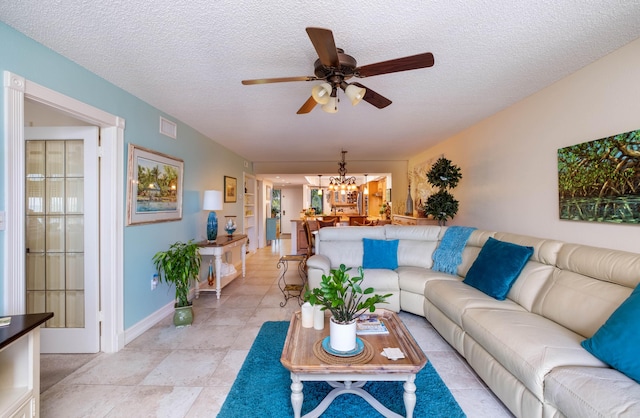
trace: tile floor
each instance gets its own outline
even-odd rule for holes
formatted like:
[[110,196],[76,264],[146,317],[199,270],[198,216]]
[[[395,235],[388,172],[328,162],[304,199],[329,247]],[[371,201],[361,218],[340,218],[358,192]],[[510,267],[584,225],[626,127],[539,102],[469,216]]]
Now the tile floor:
[[[247,278],[239,277],[223,289],[220,300],[212,293],[203,293],[194,303],[195,318],[192,327],[174,328],[170,315],[115,354],[67,355],[43,355],[41,363],[41,414],[42,418],[55,417],[212,417],[217,414],[263,322],[271,320],[289,320],[291,313],[299,308],[294,298],[283,308],[279,307],[284,298],[277,286],[279,250],[286,253],[290,245],[290,240],[281,240],[278,247],[262,249],[247,258]],[[401,317],[468,417],[511,417],[510,413],[493,395],[459,355],[438,334],[423,317],[401,312]]]

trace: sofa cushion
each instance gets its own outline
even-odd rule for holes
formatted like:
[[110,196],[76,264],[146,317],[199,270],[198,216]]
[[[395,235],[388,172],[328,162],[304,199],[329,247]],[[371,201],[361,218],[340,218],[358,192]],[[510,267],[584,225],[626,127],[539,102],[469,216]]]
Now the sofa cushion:
[[586,338],[593,336],[596,332],[631,293],[633,289],[566,270],[561,270],[556,268],[534,304],[532,311],[556,322],[570,329]]
[[397,270],[400,288],[405,291],[418,294],[424,298],[425,286],[428,281],[435,280],[439,280],[460,281],[459,277],[444,273],[418,267],[399,266]]
[[384,225],[384,231],[388,240],[395,239],[399,240],[398,249],[398,266],[406,266],[421,267],[425,269],[430,269],[433,263],[432,256],[438,245],[442,228],[438,226],[431,226],[422,225],[412,226]]
[[640,356],[638,356],[638,348],[640,344],[640,285],[632,293],[614,312],[600,329],[590,338],[581,343],[583,347],[601,360],[640,383]]
[[640,385],[616,370],[608,368],[578,367],[558,367],[553,370],[545,377],[544,386],[544,392],[545,400],[557,408],[564,416],[571,417],[607,416],[616,417],[640,417]]
[[452,280],[431,280],[426,282],[424,295],[426,299],[460,327],[462,327],[462,316],[467,309],[479,308],[490,309],[499,309],[504,310],[505,314],[509,311],[525,311],[522,307],[516,303],[510,300],[499,301],[472,287],[465,284],[459,279]]
[[504,300],[514,282],[533,253],[534,248],[497,240],[493,238],[489,238],[481,250],[477,258],[472,265],[464,279],[464,283],[476,288],[493,297],[499,300]]
[[398,240],[380,240],[363,238],[363,245],[364,251],[363,256],[362,267],[366,269],[389,269],[394,270],[398,268]]
[[[398,275],[395,270],[383,269],[363,269],[363,276],[364,278],[361,284],[362,289],[363,288],[373,287],[375,294],[383,295],[388,293],[392,293],[392,296],[386,299],[386,302],[376,306],[383,308],[399,312],[400,308],[400,291],[398,281]],[[363,227],[354,227],[358,229]]]
[[539,400],[543,401],[543,382],[547,373],[556,367],[569,365],[599,367],[605,367],[603,363],[580,346],[581,336],[548,319],[526,311],[506,311],[502,309],[480,309],[466,309],[462,316],[463,328],[469,337],[473,339],[495,358],[499,363],[527,387]]
[[378,239],[385,239],[384,227],[369,227],[365,228],[357,226],[345,226],[343,227],[326,227],[319,230],[316,239],[319,254],[325,255],[329,259],[331,264],[331,268],[338,268],[342,263],[349,267],[357,267],[362,265],[363,255],[363,238]]

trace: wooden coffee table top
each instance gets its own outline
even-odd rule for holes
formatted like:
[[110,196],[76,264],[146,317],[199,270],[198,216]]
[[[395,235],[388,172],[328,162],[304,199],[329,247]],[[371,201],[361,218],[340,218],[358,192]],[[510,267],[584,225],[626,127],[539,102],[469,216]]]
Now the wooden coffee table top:
[[[380,316],[389,331],[389,334],[359,335],[357,337],[370,343],[373,347],[375,353],[373,359],[365,364],[328,364],[321,361],[313,352],[313,344],[329,335],[329,312],[326,311],[324,330],[316,330],[312,328],[303,328],[301,324],[301,312],[295,312],[292,316],[281,358],[281,362],[285,368],[295,373],[322,374],[333,373],[370,374],[417,373],[425,366],[427,359],[424,353],[415,341],[395,312],[383,309],[379,309],[375,312]],[[386,347],[397,347],[406,355],[404,359],[390,360],[380,354]]]

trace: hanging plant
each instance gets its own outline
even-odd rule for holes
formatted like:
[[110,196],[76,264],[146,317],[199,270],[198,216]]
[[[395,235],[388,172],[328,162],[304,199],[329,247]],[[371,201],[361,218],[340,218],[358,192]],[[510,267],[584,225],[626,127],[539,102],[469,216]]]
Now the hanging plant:
[[441,156],[435,163],[427,174],[427,178],[430,184],[441,189],[451,189],[455,188],[462,177],[460,168],[452,164],[451,161]]

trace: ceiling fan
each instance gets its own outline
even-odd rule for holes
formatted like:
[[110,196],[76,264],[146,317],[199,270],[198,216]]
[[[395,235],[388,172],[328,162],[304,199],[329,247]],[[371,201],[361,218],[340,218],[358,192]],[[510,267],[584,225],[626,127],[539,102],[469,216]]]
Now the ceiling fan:
[[242,84],[247,85],[299,81],[310,81],[323,80],[321,84],[313,87],[311,96],[296,113],[305,114],[311,112],[317,104],[321,104],[324,111],[334,114],[337,110],[337,92],[338,88],[342,89],[354,105],[363,100],[380,109],[387,107],[392,101],[357,82],[349,83],[345,82],[353,77],[361,78],[434,66],[434,58],[432,53],[425,53],[376,63],[358,67],[356,60],[341,49],[336,47],[331,29],[308,27],[306,31],[319,57],[314,64],[314,76],[270,78],[243,80]]

